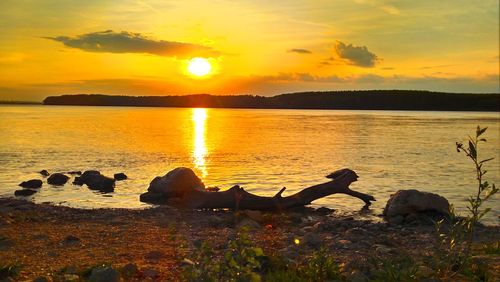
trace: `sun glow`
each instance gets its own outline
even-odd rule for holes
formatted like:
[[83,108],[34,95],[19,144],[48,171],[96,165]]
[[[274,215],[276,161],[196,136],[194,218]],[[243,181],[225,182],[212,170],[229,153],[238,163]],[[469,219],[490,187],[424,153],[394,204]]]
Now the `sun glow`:
[[212,68],[212,66],[208,60],[204,58],[196,57],[191,59],[188,63],[188,65],[187,69],[189,73],[193,75],[198,77],[202,77],[207,75],[211,72]]

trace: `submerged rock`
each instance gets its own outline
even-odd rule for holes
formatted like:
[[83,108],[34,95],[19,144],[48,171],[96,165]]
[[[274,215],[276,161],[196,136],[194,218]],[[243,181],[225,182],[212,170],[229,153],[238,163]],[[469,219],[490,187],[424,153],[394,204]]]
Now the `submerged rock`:
[[119,181],[120,180],[124,180],[128,179],[128,176],[124,173],[117,173],[115,174],[114,175],[114,179]]
[[48,179],[47,178],[47,183],[53,185],[59,186],[63,185],[68,181],[69,177],[61,173],[55,173],[51,175],[50,175]]
[[25,181],[19,184],[20,187],[27,188],[34,188],[34,189],[42,187],[42,180],[37,179],[33,179],[31,180]]
[[144,202],[157,203],[165,202],[169,197],[181,197],[186,193],[194,190],[205,191],[205,186],[203,183],[190,168],[178,167],[161,177],[157,177],[152,180],[148,188],[148,192],[140,195],[140,200]]
[[16,190],[14,193],[15,196],[24,196],[24,197],[33,195],[34,194],[38,191],[34,190],[28,189],[19,189],[21,190]]
[[413,189],[409,190],[400,190],[391,196],[384,209],[384,215],[388,218],[389,222],[396,224],[402,223],[402,219],[406,216],[411,215],[414,217],[418,214],[431,212],[443,215],[447,214],[449,209],[449,203],[447,199],[437,194],[427,192],[423,192]]
[[50,174],[47,170],[43,169],[45,170],[41,170],[39,173],[43,176],[46,177],[50,175]]

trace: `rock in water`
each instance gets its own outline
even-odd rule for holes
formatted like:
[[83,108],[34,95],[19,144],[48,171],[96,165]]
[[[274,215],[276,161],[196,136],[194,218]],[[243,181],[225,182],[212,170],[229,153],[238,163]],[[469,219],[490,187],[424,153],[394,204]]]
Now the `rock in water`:
[[82,179],[80,178],[82,177],[75,177],[73,183],[75,185],[82,186],[84,183]]
[[190,168],[178,167],[161,177],[154,178],[149,185],[148,192],[141,195],[140,200],[142,201],[160,203],[166,201],[164,200],[170,197],[182,197],[186,193],[194,190],[201,191],[205,191],[205,186],[203,183]]
[[37,179],[33,179],[31,180],[25,181],[19,184],[20,187],[26,188],[30,188],[34,189],[42,187],[42,180]]
[[115,185],[115,179],[103,175],[98,171],[90,170],[85,172],[77,179],[79,180],[75,179],[75,184],[79,185],[80,182],[87,185],[89,189],[94,190],[98,190],[104,192],[113,192]]
[[43,176],[46,177],[50,175],[50,174],[47,170],[43,169],[45,170],[41,170],[39,173]]
[[114,179],[119,181],[122,180],[126,180],[128,178],[126,174],[122,173],[117,173],[115,174],[114,175]]
[[23,196],[25,197],[30,196],[36,193],[37,192],[36,190],[26,189],[19,189],[21,190],[16,190],[14,193],[15,196]]
[[56,185],[58,186],[63,185],[68,181],[69,177],[61,173],[55,173],[51,175],[50,175],[48,179],[47,178],[47,183],[52,185]]
[[447,214],[449,209],[449,203],[447,199],[437,194],[427,192],[423,192],[413,189],[409,190],[400,190],[391,196],[384,209],[384,215],[389,218],[394,217],[399,215],[403,216],[415,213],[431,211],[437,212],[443,214]]
[[164,204],[166,203],[166,199],[161,193],[157,193],[151,192],[147,192],[140,195],[140,201],[143,202],[154,204]]

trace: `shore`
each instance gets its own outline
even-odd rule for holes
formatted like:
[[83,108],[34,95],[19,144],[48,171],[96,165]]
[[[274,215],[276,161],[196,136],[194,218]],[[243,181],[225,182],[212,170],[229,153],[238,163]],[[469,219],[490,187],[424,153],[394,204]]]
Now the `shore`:
[[[433,225],[391,225],[387,223],[355,219],[351,216],[342,216],[328,209],[291,211],[284,213],[274,213],[243,211],[186,211],[163,206],[144,210],[110,209],[87,210],[33,203],[21,200],[0,198],[0,261],[2,265],[10,264],[19,266],[19,272],[14,279],[31,280],[41,276],[50,278],[59,275],[76,275],[98,264],[110,264],[119,269],[132,269],[131,281],[149,280],[174,281],[179,279],[184,265],[192,260],[199,242],[208,242],[217,256],[222,256],[228,242],[235,237],[240,227],[247,226],[249,236],[253,244],[262,248],[266,255],[299,261],[309,256],[316,250],[323,248],[333,255],[347,277],[354,272],[362,276],[367,275],[353,271],[364,267],[372,256],[391,257],[406,254],[418,260],[432,254],[435,233]],[[477,231],[476,248],[500,241],[500,226],[480,226]],[[500,278],[500,260],[497,254],[487,260],[493,275]]]

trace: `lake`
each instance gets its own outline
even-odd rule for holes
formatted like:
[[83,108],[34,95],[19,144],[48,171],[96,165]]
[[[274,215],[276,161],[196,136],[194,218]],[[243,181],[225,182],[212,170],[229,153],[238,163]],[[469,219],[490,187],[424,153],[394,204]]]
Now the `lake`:
[[[43,169],[53,172],[96,169],[109,176],[120,171],[126,173],[130,179],[117,182],[114,193],[104,194],[68,183],[63,187],[55,187],[45,184],[38,193],[29,198],[35,202],[45,202],[83,208],[117,207],[126,208],[145,208],[151,205],[139,202],[139,194],[146,191],[149,183],[155,176],[163,175],[175,167],[182,166],[193,168],[207,186],[217,186],[224,190],[238,184],[254,194],[273,195],[282,187],[287,187],[284,196],[305,187],[327,181],[324,175],[341,168],[352,168],[361,177],[351,187],[362,192],[374,195],[377,200],[370,211],[374,214],[379,214],[391,194],[400,189],[417,189],[441,194],[454,203],[459,211],[464,211],[466,200],[476,189],[473,165],[465,156],[456,152],[455,141],[465,141],[468,134],[474,134],[477,125],[490,127],[484,136],[489,140],[479,148],[480,158],[496,157],[486,165],[488,182],[500,183],[499,113],[469,112],[350,111],[328,110],[274,110],[234,109],[44,106],[0,105],[0,196],[12,196],[21,181],[41,177],[37,172]],[[348,212],[358,212],[363,205],[362,201],[347,196],[335,195],[315,201],[312,206],[324,206]],[[486,218],[487,223],[499,224],[500,204],[497,195],[488,205],[494,209]]]

